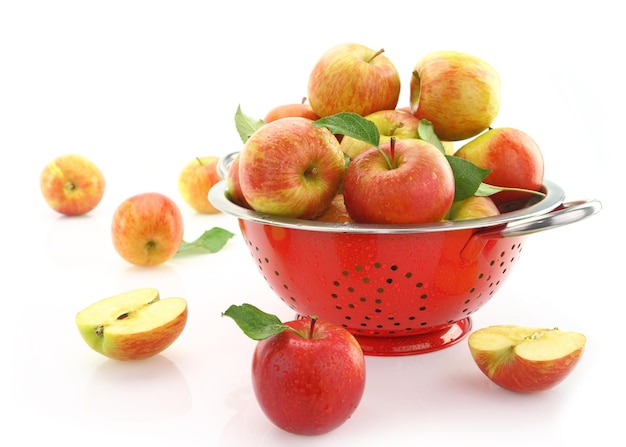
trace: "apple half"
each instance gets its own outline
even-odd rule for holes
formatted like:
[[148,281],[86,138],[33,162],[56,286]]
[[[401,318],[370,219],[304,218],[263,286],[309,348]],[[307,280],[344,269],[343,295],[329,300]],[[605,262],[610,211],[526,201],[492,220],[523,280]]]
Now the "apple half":
[[468,344],[473,358],[480,370],[494,383],[507,390],[523,393],[531,393],[552,388],[564,380],[576,366],[582,355],[587,339],[582,333],[561,331],[557,328],[552,329],[511,325],[494,325],[477,330],[468,336]]
[[118,360],[138,360],[151,357],[161,352],[172,344],[180,335],[186,324],[188,312],[187,301],[182,298],[174,298],[160,299],[158,290],[153,288],[140,288],[109,297],[96,302],[77,313],[75,321],[81,336],[90,347],[104,356]]

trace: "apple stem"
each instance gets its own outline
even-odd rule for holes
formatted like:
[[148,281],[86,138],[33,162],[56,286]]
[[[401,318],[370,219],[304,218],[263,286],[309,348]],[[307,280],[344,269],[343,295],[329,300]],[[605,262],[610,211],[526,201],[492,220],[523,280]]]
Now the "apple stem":
[[196,157],[197,162],[198,160],[199,165],[201,165],[202,167],[203,164],[200,158],[198,157]]
[[390,139],[390,156],[391,160],[390,160],[392,165],[395,165],[395,146],[396,138],[392,136]]
[[370,63],[378,56],[383,53],[384,53],[384,49],[382,48],[376,52],[367,62]]
[[311,321],[309,333],[309,337],[307,338],[312,339],[313,337],[313,336],[315,324],[318,318],[317,316],[312,316],[310,317]]

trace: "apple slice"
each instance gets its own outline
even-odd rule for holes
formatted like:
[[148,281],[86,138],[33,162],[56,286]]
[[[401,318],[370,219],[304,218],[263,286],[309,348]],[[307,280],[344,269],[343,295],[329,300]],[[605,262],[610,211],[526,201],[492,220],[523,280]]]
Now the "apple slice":
[[186,325],[188,310],[186,299],[180,298],[169,298],[161,300],[157,288],[140,288],[103,299],[78,312],[75,321],[81,335],[88,345],[97,352],[112,359],[123,360],[138,360],[154,356],[170,346],[178,337]]
[[517,392],[528,393],[549,389],[563,381],[575,367],[582,355],[586,342],[586,337],[581,333],[560,331],[557,327],[553,329],[507,325],[497,325],[483,328],[472,333],[468,338],[468,344],[473,358],[481,371],[496,384],[505,389]]

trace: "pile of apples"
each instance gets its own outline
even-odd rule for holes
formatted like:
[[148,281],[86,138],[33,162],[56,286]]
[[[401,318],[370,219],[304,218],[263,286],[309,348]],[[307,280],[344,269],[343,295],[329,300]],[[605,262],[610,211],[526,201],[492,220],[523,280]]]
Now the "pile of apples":
[[[534,140],[522,130],[510,127],[491,127],[500,109],[500,79],[496,69],[478,57],[454,51],[441,51],[425,55],[417,62],[410,78],[410,106],[399,108],[400,76],[392,62],[381,52],[350,42],[329,49],[314,65],[308,81],[308,102],[277,105],[261,120],[246,116],[239,107],[234,119],[244,145],[229,166],[227,178],[228,194],[234,203],[268,215],[342,223],[409,224],[488,217],[524,206],[533,195],[541,195],[544,171],[543,154]],[[521,394],[546,390],[561,382],[574,368],[582,354],[587,339],[582,334],[555,329],[496,324],[476,331],[467,339],[471,354],[479,369],[498,386]],[[254,389],[262,409],[275,424],[289,431],[308,434],[334,429],[346,420],[360,399],[361,389],[349,392],[312,374],[319,369],[309,362],[307,380],[330,395],[344,395],[346,403],[322,431],[313,415],[304,423],[298,409],[309,396],[277,377],[286,372],[267,373],[256,351],[253,369],[253,381],[262,377],[270,395]],[[324,339],[286,342],[298,336],[286,330],[261,341],[258,346],[264,357],[279,356],[298,364],[302,345],[324,344]],[[343,361],[352,368],[351,377],[365,377],[360,355]],[[306,323],[299,322],[297,327],[301,333]],[[326,342],[327,353],[336,349]],[[237,317],[233,307],[227,316]],[[268,326],[277,327],[277,322],[269,321]],[[249,330],[250,322],[239,325]]]
[[[493,67],[480,58],[460,52],[442,51],[427,54],[416,63],[410,79],[410,105],[399,107],[401,77],[393,62],[383,53],[355,43],[344,43],[329,49],[314,65],[308,80],[308,102],[278,105],[269,111],[263,120],[250,119],[237,110],[236,123],[244,145],[227,173],[230,198],[236,203],[262,213],[287,217],[326,221],[389,224],[428,223],[490,216],[519,205],[536,193],[540,195],[544,172],[543,156],[536,142],[519,128],[491,128],[500,108],[500,77]],[[467,165],[481,174],[471,191],[462,192],[459,185],[466,180]],[[378,135],[368,139],[368,130],[361,127],[373,124]],[[463,143],[456,151],[453,145]]]

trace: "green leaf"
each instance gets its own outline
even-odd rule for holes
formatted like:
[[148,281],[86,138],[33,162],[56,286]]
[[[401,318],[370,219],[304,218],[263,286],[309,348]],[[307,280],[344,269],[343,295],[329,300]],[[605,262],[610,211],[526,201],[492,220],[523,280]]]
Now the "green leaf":
[[326,127],[334,134],[342,134],[365,142],[374,147],[378,146],[380,142],[380,134],[376,125],[371,121],[355,113],[347,112],[342,112],[319,119],[313,122],[314,127]]
[[237,131],[243,143],[245,144],[251,135],[257,130],[266,124],[263,120],[250,117],[243,113],[239,104],[235,116],[235,123]]
[[262,340],[270,337],[291,328],[281,322],[277,316],[270,314],[264,312],[253,305],[245,303],[241,305],[232,305],[221,315],[232,318],[235,322],[250,339],[257,340]]
[[437,147],[441,152],[445,154],[445,150],[443,145],[434,130],[434,127],[430,121],[425,119],[421,119],[418,126],[418,135],[420,139],[430,143]]
[[182,241],[182,242],[176,254],[187,252],[194,249],[200,249],[205,250],[211,253],[215,253],[221,250],[226,243],[235,235],[231,232],[220,227],[215,227],[206,231],[198,238],[195,241],[191,242]]
[[481,183],[476,191],[474,195],[479,196],[490,196],[503,190],[503,188],[491,185],[485,183]]
[[486,169],[483,169],[464,159],[453,155],[445,155],[452,169],[455,180],[455,192],[454,201],[463,200],[475,194],[484,179],[491,171]]

